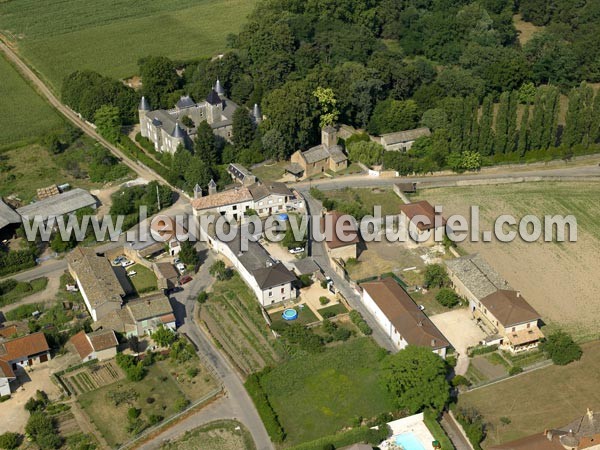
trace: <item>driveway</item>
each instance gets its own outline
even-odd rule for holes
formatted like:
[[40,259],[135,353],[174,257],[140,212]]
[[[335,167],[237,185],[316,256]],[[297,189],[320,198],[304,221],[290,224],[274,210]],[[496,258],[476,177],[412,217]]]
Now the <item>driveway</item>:
[[444,313],[431,316],[429,317],[442,333],[447,338],[458,354],[458,361],[455,370],[455,374],[460,375],[464,375],[467,371],[469,364],[467,353],[467,348],[477,345],[480,341],[486,337],[485,333],[480,329],[472,318],[468,308],[461,308]]
[[1,404],[0,411],[0,435],[7,431],[14,432],[23,433],[30,414],[25,410],[24,405],[35,393],[38,390],[44,391],[53,401],[59,397],[59,391],[50,378],[50,370],[49,363],[42,363],[32,366],[32,371],[26,371],[22,369],[17,372],[17,381],[12,384],[13,392],[11,398]]

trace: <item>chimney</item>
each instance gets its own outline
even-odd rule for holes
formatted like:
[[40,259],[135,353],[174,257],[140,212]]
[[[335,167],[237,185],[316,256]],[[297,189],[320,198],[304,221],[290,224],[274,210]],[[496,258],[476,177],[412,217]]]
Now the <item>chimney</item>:
[[521,291],[517,291],[516,293],[516,297],[519,298],[521,298]]
[[202,188],[198,185],[200,184],[196,184],[193,191],[194,195],[194,199],[197,199],[202,197]]
[[208,185],[208,195],[212,195],[217,193],[217,185],[213,178],[211,180]]
[[593,422],[594,418],[594,412],[588,408],[587,409],[587,416],[589,421],[592,422]]
[[436,341],[437,340],[433,339],[431,341],[431,346],[434,347],[435,347],[436,343]]

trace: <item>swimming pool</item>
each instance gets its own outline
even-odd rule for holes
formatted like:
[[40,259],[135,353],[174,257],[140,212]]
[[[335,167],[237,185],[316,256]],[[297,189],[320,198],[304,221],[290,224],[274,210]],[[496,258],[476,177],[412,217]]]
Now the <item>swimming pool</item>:
[[403,450],[425,450],[424,446],[423,446],[418,438],[412,433],[408,432],[400,435],[394,436],[396,445],[400,446]]

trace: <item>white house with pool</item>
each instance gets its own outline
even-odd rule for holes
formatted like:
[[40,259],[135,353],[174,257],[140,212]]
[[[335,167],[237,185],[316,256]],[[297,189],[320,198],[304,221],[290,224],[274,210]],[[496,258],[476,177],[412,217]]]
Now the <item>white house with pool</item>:
[[382,442],[378,447],[382,450],[432,450],[441,448],[439,442],[437,442],[424,422],[424,417],[423,412],[415,415],[410,416],[394,421],[387,423],[392,432],[391,437]]

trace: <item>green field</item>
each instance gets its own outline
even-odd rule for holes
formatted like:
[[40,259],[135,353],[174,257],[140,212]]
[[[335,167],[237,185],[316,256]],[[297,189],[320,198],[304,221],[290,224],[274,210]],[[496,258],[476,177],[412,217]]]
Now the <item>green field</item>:
[[[597,411],[600,407],[600,393],[597,388],[600,381],[600,345],[598,341],[583,346],[584,353],[581,361],[565,366],[552,366],[460,395],[458,405],[462,407],[474,407],[482,414],[485,422],[489,423],[487,437],[483,444],[484,448],[533,434],[542,432],[546,429],[564,426],[586,413],[587,408]],[[510,418],[510,424],[506,425],[501,422],[502,417]]]
[[398,215],[400,212],[399,207],[403,202],[391,189],[385,188],[365,188],[357,189],[348,188],[340,190],[325,191],[326,198],[346,202],[357,202],[372,215],[374,206],[381,206],[381,210],[382,215]]
[[381,351],[371,338],[359,338],[326,350],[322,353],[298,357],[276,367],[261,379],[261,384],[287,435],[285,442],[290,445],[301,443],[338,432],[345,426],[351,426],[354,419],[360,416],[369,418],[394,409],[389,395],[379,379]]
[[14,143],[34,140],[49,131],[60,128],[62,120],[52,107],[43,100],[23,79],[13,66],[6,61],[3,56],[0,56],[0,149]]
[[0,30],[16,43],[23,56],[58,90],[64,77],[75,70],[89,69],[118,78],[128,77],[137,73],[137,62],[140,57],[151,55],[163,55],[175,59],[185,59],[212,56],[225,50],[226,36],[238,31],[255,4],[257,0],[153,0],[133,2],[122,0],[74,0],[67,2],[56,0],[46,1],[42,7],[38,0],[0,1]]

